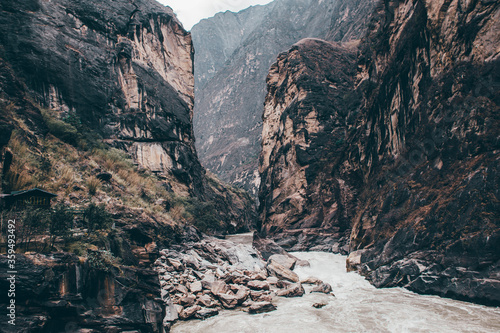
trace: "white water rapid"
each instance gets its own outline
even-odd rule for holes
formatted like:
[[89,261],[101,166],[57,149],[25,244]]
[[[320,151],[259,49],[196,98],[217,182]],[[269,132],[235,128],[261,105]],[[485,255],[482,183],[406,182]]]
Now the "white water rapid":
[[[500,309],[432,296],[419,295],[401,288],[377,289],[355,272],[347,273],[345,269],[345,256],[328,253],[307,252],[293,253],[297,258],[309,260],[311,267],[298,267],[295,271],[301,279],[313,276],[331,284],[336,297],[316,293],[310,294],[306,285],[306,295],[298,298],[285,298],[277,297],[273,302],[279,309],[268,313],[252,315],[240,310],[231,311],[225,310],[216,316],[203,321],[195,320],[177,323],[171,330],[175,333],[282,333],[363,332],[451,332],[449,333],[465,332],[500,333]],[[318,310],[311,305],[318,302],[329,303],[324,307]]]

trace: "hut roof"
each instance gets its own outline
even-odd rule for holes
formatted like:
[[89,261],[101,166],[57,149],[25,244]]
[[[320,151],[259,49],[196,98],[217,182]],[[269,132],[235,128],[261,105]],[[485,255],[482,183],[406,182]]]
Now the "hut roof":
[[57,195],[41,189],[37,188],[34,188],[32,189],[20,191],[15,191],[11,192],[10,196],[15,197],[27,196],[32,195],[36,195],[50,197],[56,197]]

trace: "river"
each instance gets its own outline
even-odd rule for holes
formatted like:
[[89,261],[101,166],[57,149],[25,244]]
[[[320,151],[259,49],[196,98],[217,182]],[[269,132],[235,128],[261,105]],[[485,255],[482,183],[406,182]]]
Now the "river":
[[[240,310],[231,311],[225,310],[216,316],[203,321],[195,320],[177,323],[171,330],[175,333],[226,333],[240,333],[345,332],[480,332],[500,332],[500,309],[433,296],[419,295],[402,288],[377,289],[355,272],[347,273],[345,267],[346,256],[319,252],[300,252],[292,254],[299,258],[309,260],[311,267],[299,267],[294,270],[301,279],[313,276],[331,284],[335,297],[317,293],[305,295],[299,298],[276,298],[273,302],[279,309],[269,313],[252,315]],[[329,304],[318,310],[311,305],[320,302]]]

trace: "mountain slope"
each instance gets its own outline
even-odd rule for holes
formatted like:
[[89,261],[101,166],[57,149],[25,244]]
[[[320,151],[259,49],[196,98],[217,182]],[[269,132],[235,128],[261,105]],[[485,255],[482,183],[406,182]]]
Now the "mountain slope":
[[[163,321],[165,310],[157,272],[151,270],[160,250],[181,243],[200,239],[200,231],[219,234],[247,230],[254,223],[255,213],[250,197],[244,192],[221,183],[202,168],[195,151],[192,124],[192,111],[194,95],[193,50],[190,34],[184,30],[170,9],[150,0],[76,1],[7,0],[0,3],[0,155],[2,194],[37,187],[56,194],[51,210],[7,210],[1,197],[0,215],[3,221],[16,219],[17,262],[16,300],[17,306],[15,331],[72,331],[77,330],[162,332],[169,323]],[[9,288],[7,277],[8,255],[0,254],[2,288]],[[9,299],[1,298],[2,307],[7,307]],[[1,329],[9,327],[4,316]],[[0,239],[3,244],[7,244],[5,234]]]

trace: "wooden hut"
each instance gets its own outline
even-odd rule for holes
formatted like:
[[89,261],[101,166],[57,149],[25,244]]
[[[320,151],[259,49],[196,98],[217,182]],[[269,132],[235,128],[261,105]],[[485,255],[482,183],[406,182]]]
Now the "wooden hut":
[[10,208],[21,209],[25,207],[44,208],[50,208],[51,200],[58,195],[36,188],[27,190],[21,191],[14,191],[9,194],[4,194],[2,198],[4,202],[5,208],[9,209]]

